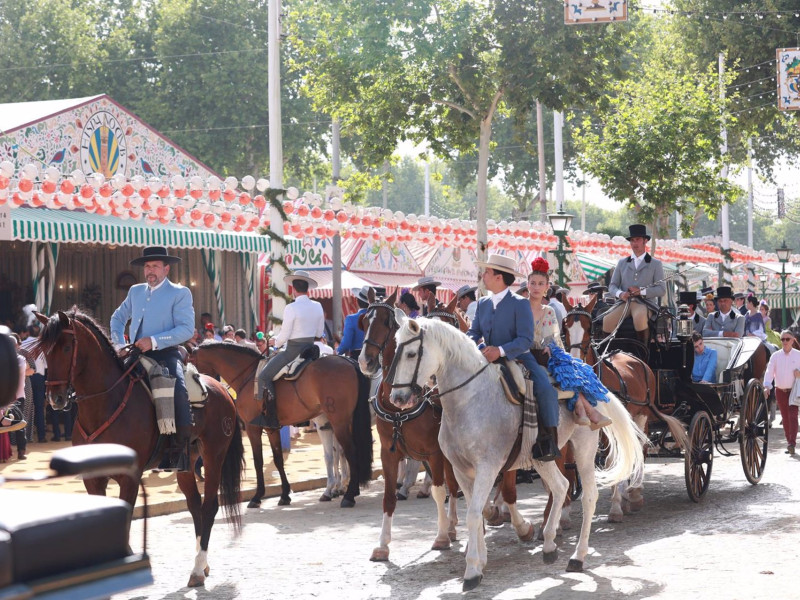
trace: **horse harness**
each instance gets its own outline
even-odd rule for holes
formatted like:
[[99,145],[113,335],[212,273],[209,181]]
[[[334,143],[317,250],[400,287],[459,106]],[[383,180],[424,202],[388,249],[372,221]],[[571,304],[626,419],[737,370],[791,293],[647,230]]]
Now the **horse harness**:
[[[96,431],[89,435],[85,431],[77,418],[75,424],[79,433],[87,443],[91,443],[113,424],[126,407],[134,386],[137,382],[147,389],[141,374],[131,374],[139,362],[138,358],[133,361],[116,381],[108,389],[95,393],[81,396],[75,395],[75,402],[107,394],[119,385],[125,378],[129,376],[129,383],[122,400],[120,404],[111,415]],[[78,325],[83,326],[80,322],[72,319],[73,328],[64,329],[60,332],[69,334],[73,336],[73,344],[71,362],[66,380],[46,381],[44,386],[51,387],[70,383],[76,365],[78,340],[74,327]]]

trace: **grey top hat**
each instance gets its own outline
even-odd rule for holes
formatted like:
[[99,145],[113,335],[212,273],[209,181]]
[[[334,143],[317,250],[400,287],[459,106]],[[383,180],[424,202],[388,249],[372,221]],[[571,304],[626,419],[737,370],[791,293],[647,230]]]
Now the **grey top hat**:
[[317,282],[313,279],[311,277],[308,271],[302,270],[298,270],[294,272],[289,274],[284,277],[284,282],[290,285],[292,285],[295,280],[307,281],[309,289],[313,289],[318,287]]
[[651,237],[647,231],[647,227],[643,224],[634,224],[629,226],[629,236],[626,237],[627,241],[634,237],[643,237],[650,241]]
[[152,246],[144,248],[141,258],[140,256],[130,261],[130,266],[140,266],[150,261],[162,261],[167,264],[173,264],[181,261],[180,257],[169,255],[167,249],[162,246]]
[[424,286],[429,286],[431,285],[436,286],[440,286],[441,282],[437,281],[434,277],[425,276],[425,277],[420,278],[417,282],[411,289],[417,289]]
[[464,285],[457,290],[456,295],[457,300],[462,298],[462,297],[470,292],[474,292],[477,290],[477,286]]

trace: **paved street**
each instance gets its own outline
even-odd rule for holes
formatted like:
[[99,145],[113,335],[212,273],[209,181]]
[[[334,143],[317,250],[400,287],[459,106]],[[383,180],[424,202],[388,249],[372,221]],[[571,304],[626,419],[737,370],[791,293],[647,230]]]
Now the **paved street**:
[[[553,600],[582,598],[696,598],[757,599],[797,597],[797,567],[795,553],[800,522],[800,457],[786,456],[782,430],[773,428],[765,477],[757,487],[746,483],[738,456],[715,458],[710,489],[701,505],[691,503],[685,491],[683,462],[650,461],[646,469],[646,508],[617,526],[606,522],[611,493],[602,491],[590,541],[592,548],[583,574],[565,574],[565,564],[574,547],[577,530],[573,527],[559,541],[561,552],[555,566],[541,563],[541,543],[521,544],[508,526],[487,530],[489,561],[482,584],[470,597],[508,600],[534,597]],[[155,585],[115,598],[160,599],[197,598],[229,599],[382,598],[453,598],[461,595],[464,555],[463,499],[460,505],[459,539],[450,551],[434,552],[429,549],[435,534],[434,501],[413,498],[398,504],[389,563],[371,563],[368,558],[377,541],[381,519],[381,484],[375,482],[357,501],[355,509],[341,510],[336,503],[320,504],[314,491],[295,494],[291,507],[277,508],[276,499],[269,499],[260,510],[247,511],[244,529],[238,539],[220,517],[213,531],[209,555],[210,575],[203,590],[185,588],[194,558],[194,542],[189,515],[184,513],[150,519],[150,543]],[[538,519],[545,501],[539,482],[520,486],[520,505],[525,518]],[[134,522],[132,541],[140,540],[141,521]]]

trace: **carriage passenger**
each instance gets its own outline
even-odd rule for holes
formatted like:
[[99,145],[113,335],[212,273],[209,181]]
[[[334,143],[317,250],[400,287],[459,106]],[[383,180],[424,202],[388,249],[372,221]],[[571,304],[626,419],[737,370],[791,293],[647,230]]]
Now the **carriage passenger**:
[[[575,413],[576,422],[580,425],[587,425],[594,429],[610,425],[611,421],[596,409],[597,400],[607,401],[606,396],[608,392],[599,381],[590,367],[578,359],[573,358],[564,352],[558,325],[558,318],[552,306],[543,305],[541,301],[548,289],[549,265],[545,258],[538,257],[531,263],[532,270],[528,278],[528,288],[530,296],[530,303],[534,321],[534,329],[532,351],[541,351],[550,356],[549,367],[557,365],[574,382],[582,381],[580,385],[574,389],[576,393],[574,397],[567,401],[567,407]],[[584,386],[592,401],[588,400],[584,391]]]
[[520,275],[517,271],[516,261],[509,257],[493,254],[486,261],[477,263],[483,270],[482,279],[486,288],[493,295],[479,299],[475,318],[466,334],[477,343],[482,339],[486,345],[481,352],[490,363],[502,357],[519,360],[529,371],[537,404],[540,423],[537,438],[532,451],[532,458],[541,461],[550,461],[560,456],[557,439],[559,409],[556,391],[550,383],[545,369],[537,363],[530,351],[533,340],[533,318],[528,301],[513,293],[509,288]]
[[728,286],[719,286],[717,290],[716,298],[719,309],[709,314],[707,318],[703,331],[703,337],[725,337],[740,338],[744,335],[745,329],[745,318],[737,311],[732,309],[733,299],[732,289]]
[[692,335],[695,353],[692,374],[692,382],[715,383],[717,361],[717,352],[713,349],[705,346],[702,335],[695,331]]
[[746,306],[748,310],[745,316],[745,335],[757,337],[763,342],[767,341],[766,329],[763,317],[759,309],[759,300],[753,295],[749,295],[746,301]]

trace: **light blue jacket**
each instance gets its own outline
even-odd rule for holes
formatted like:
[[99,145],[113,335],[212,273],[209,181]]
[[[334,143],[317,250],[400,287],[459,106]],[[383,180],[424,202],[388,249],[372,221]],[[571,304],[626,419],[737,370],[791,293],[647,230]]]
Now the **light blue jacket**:
[[692,379],[694,382],[705,381],[712,383],[716,383],[717,352],[713,349],[706,347],[703,353],[699,355],[695,354],[694,359],[694,364],[692,374]]
[[124,331],[126,323],[130,320],[129,332],[132,343],[144,337],[151,337],[155,339],[157,350],[178,345],[190,339],[194,335],[195,316],[191,291],[182,285],[173,283],[167,279],[162,285],[148,296],[148,284],[144,283],[132,286],[126,298],[111,316],[111,340],[116,345],[125,344]]

